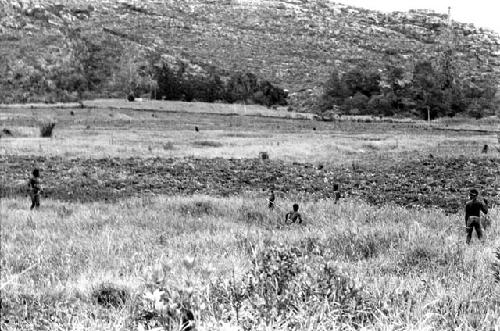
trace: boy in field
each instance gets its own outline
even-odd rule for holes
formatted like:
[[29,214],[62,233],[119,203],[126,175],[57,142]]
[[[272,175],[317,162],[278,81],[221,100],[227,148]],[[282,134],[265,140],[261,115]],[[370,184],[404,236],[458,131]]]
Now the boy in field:
[[293,206],[293,210],[292,212],[288,212],[285,216],[285,224],[297,223],[301,224],[303,221],[300,213],[298,212],[299,206],[298,204],[294,204]]
[[335,183],[334,186],[334,203],[337,204],[341,196],[339,188],[339,184],[337,183]]
[[465,209],[466,232],[467,234],[466,243],[469,244],[475,227],[478,239],[482,239],[482,232],[480,218],[481,210],[484,214],[488,214],[488,202],[484,198],[482,202],[478,200],[478,189],[471,189],[469,193],[470,199],[466,204]]
[[268,208],[270,209],[274,209],[275,205],[275,195],[273,189],[271,189],[270,192],[268,199]]
[[30,209],[31,211],[35,208],[39,209],[40,205],[40,197],[42,190],[40,178],[40,173],[39,169],[34,169],[31,178],[29,179],[28,186],[30,196],[32,203]]

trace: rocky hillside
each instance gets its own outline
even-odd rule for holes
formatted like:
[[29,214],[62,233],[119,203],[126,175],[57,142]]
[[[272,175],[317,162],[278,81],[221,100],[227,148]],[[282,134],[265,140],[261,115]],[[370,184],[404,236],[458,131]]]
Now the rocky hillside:
[[[106,40],[107,47],[115,47],[112,63],[119,65],[108,73],[109,79],[122,80],[119,71],[130,71],[130,57],[148,51],[165,54],[205,67],[210,66],[226,74],[238,71],[250,72],[290,90],[291,105],[301,106],[310,96],[319,94],[333,67],[346,70],[362,61],[368,61],[372,66],[382,68],[390,63],[410,67],[414,61],[438,56],[450,47],[454,50],[459,66],[469,75],[480,77],[500,73],[499,34],[467,24],[453,21],[449,30],[447,16],[423,10],[387,14],[348,6],[324,0],[305,1],[295,0],[254,1],[250,0],[218,0],[206,1],[194,0],[100,1],[0,0],[0,56],[0,102],[33,101],[42,100],[47,87],[61,84],[52,77],[61,68],[72,65],[75,53],[75,38],[85,34],[87,40],[98,39]],[[117,93],[124,93],[119,85],[109,84],[97,90],[110,96]]]

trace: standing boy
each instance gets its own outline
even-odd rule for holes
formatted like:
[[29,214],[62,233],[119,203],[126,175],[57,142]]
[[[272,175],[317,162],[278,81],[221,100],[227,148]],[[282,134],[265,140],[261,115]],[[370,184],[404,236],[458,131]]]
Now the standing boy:
[[475,227],[478,239],[482,239],[482,232],[480,220],[480,214],[481,210],[484,214],[488,214],[488,204],[486,200],[480,201],[478,199],[478,189],[470,189],[469,195],[471,200],[466,203],[465,211],[466,231],[467,235],[466,239],[466,243],[469,244],[471,239],[473,231]]
[[275,195],[273,190],[271,188],[268,200],[268,208],[270,209],[274,209],[275,205]]
[[31,211],[35,208],[39,209],[40,205],[40,197],[42,189],[40,179],[40,173],[39,169],[34,169],[31,177],[28,184],[29,192],[32,203],[30,209]]

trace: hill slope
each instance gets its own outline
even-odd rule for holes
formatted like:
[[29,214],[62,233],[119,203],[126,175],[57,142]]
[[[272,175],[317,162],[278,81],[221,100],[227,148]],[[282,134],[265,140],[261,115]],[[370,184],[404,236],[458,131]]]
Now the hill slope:
[[[310,1],[289,0],[271,1],[232,0],[222,1],[68,1],[64,3],[52,1],[19,1],[4,1],[4,17],[0,18],[0,55],[4,60],[0,65],[0,85],[2,102],[43,100],[47,85],[64,85],[47,76],[71,64],[75,54],[75,39],[84,35],[88,38],[105,40],[113,64],[118,64],[108,73],[109,79],[122,80],[117,72],[131,70],[130,58],[149,50],[206,67],[211,65],[225,75],[237,71],[250,72],[290,90],[292,105],[304,105],[304,100],[319,93],[333,67],[346,70],[360,62],[366,62],[376,68],[383,68],[388,64],[410,66],[417,60],[439,56],[451,44],[456,53],[457,65],[468,75],[479,79],[500,74],[499,34],[463,23],[453,22],[450,31],[446,15],[420,10],[407,13],[396,12],[388,14],[356,8],[324,0]],[[107,84],[105,88],[94,88],[109,97],[115,92],[127,92],[118,84]]]

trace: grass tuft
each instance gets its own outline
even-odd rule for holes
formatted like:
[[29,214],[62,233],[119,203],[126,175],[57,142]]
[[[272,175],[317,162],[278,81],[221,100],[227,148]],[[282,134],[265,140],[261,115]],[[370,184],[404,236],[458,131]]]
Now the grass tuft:
[[122,288],[120,288],[112,284],[106,283],[100,285],[92,291],[91,297],[93,302],[104,307],[109,308],[113,307],[116,308],[120,308],[124,306],[130,300],[130,295],[128,291]]
[[181,203],[179,207],[179,212],[183,215],[197,217],[208,215],[215,215],[217,208],[213,203],[209,201],[194,201],[192,202]]
[[163,150],[175,150],[175,144],[173,142],[169,141],[164,143],[163,144],[162,146]]
[[40,127],[40,136],[44,138],[48,138],[52,137],[54,128],[56,124],[53,122],[50,122],[46,123],[42,123]]
[[262,211],[251,207],[249,206],[243,205],[239,207],[237,212],[238,214],[237,220],[240,222],[247,224],[254,224],[259,225],[264,223],[268,217],[268,215]]

